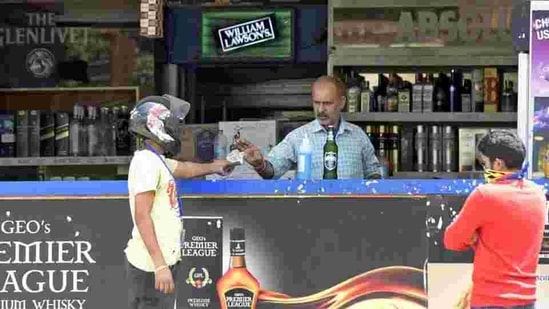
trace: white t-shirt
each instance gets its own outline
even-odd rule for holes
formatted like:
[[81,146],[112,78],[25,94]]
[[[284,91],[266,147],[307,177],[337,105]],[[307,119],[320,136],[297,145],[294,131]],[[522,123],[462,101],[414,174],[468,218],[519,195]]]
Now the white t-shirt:
[[[180,240],[183,229],[183,224],[179,217],[178,198],[175,181],[171,173],[175,170],[178,162],[170,159],[160,158],[154,153],[148,150],[140,150],[135,152],[130,164],[128,178],[129,199],[133,224],[132,234],[125,250],[128,261],[135,267],[144,271],[153,272],[155,267],[148,251],[135,224],[135,196],[140,193],[151,191],[155,191],[155,197],[151,215],[158,243],[166,263],[169,267],[181,260]],[[171,172],[166,167],[161,160],[165,161]]]

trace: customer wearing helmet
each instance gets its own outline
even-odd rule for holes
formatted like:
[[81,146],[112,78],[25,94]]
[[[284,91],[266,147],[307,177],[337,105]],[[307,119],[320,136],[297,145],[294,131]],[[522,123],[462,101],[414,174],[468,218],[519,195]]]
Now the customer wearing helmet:
[[175,304],[174,281],[176,274],[176,266],[181,258],[181,243],[184,232],[182,221],[182,205],[178,198],[175,178],[192,178],[212,174],[228,175],[232,167],[227,160],[217,160],[212,163],[202,164],[187,162],[179,162],[164,156],[173,157],[180,153],[183,121],[190,108],[190,103],[168,95],[146,97],[137,103],[130,116],[130,131],[143,141],[143,147],[135,152],[130,165],[128,177],[129,200],[134,227],[125,251],[127,262],[127,276],[129,287],[128,304],[131,309],[158,308],[168,308],[173,309]]

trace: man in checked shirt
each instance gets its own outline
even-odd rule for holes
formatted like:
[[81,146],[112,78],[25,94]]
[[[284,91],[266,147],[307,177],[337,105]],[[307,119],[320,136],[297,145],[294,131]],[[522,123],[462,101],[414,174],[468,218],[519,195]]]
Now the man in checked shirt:
[[361,128],[342,119],[341,114],[346,102],[345,93],[345,86],[339,79],[329,76],[322,76],[315,81],[312,86],[312,101],[316,119],[313,121],[294,130],[287,135],[283,141],[273,148],[265,160],[258,147],[242,138],[236,140],[236,145],[240,152],[244,152],[244,158],[257,172],[263,179],[278,179],[296,164],[298,151],[303,139],[307,135],[311,141],[313,149],[312,158],[312,179],[323,179],[323,148],[327,138],[327,126],[335,126],[335,140],[338,147],[338,162],[337,170],[339,179],[374,179],[381,178],[381,167],[375,154],[375,149],[366,134]]

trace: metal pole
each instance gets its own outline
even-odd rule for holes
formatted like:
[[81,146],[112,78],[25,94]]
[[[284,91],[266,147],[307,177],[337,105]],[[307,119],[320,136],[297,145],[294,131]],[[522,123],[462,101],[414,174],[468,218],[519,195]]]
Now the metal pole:
[[528,171],[528,177],[531,178],[535,162],[531,161],[532,155],[532,133],[530,129],[531,124],[530,113],[530,95],[529,91],[530,71],[530,63],[529,54],[524,52],[518,53],[518,82],[517,89],[518,94],[517,124],[517,132],[519,136],[524,142],[526,146],[526,157],[529,162],[530,160],[530,168]]

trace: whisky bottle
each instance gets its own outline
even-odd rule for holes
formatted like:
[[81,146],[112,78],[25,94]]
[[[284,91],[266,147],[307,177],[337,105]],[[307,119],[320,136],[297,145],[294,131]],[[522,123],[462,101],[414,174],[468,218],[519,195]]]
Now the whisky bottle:
[[387,88],[387,107],[386,111],[391,112],[397,112],[398,110],[398,78],[396,74],[390,74],[390,80],[389,84]]
[[415,154],[414,158],[416,171],[423,172],[427,170],[427,133],[424,125],[417,125],[415,133],[415,140],[414,144]]
[[423,79],[422,74],[416,74],[416,79],[415,83],[412,88],[412,102],[411,111],[414,112],[422,112],[423,92]]
[[410,102],[411,92],[411,85],[410,83],[406,81],[407,82],[401,82],[400,86],[398,90],[398,112],[410,112],[411,110]]
[[472,85],[471,80],[467,79],[464,79],[462,87],[461,94],[462,112],[471,112],[473,111],[472,92]]
[[452,69],[450,77],[449,94],[449,112],[458,112],[462,110],[461,103],[461,98],[460,94],[461,86],[461,82],[460,73],[456,69]]
[[346,92],[347,104],[347,111],[350,113],[357,113],[360,106],[361,88],[358,86],[360,85],[359,78],[358,79],[352,70],[351,75],[348,81],[348,87]]
[[246,268],[245,253],[245,230],[242,228],[233,228],[230,232],[230,269],[220,278],[216,284],[218,295],[222,309],[241,308],[255,309],[256,308],[260,285],[258,281]]
[[450,112],[449,93],[449,85],[448,78],[445,73],[440,72],[437,80],[435,88],[435,97],[434,112]]
[[392,125],[391,130],[389,138],[390,142],[389,143],[390,159],[389,161],[391,165],[391,176],[401,171],[399,154],[400,152],[399,142],[400,138],[400,127],[397,125]]
[[329,125],[328,129],[328,133],[327,140],[324,146],[324,166],[323,179],[338,179],[337,173],[338,157],[338,147],[335,141],[334,132],[334,127]]
[[373,98],[373,94],[371,90],[370,89],[370,85],[368,81],[362,80],[363,82],[361,96],[360,103],[361,101],[360,111],[363,112],[372,112],[376,110],[374,109],[373,108],[372,100]]
[[479,69],[475,69],[472,73],[472,82],[473,86],[472,89],[472,98],[473,112],[484,112],[484,85],[483,78],[484,80],[484,75],[483,71]]
[[433,102],[434,96],[434,91],[433,76],[432,74],[428,74],[425,81],[423,85],[423,112],[433,112],[434,110]]

